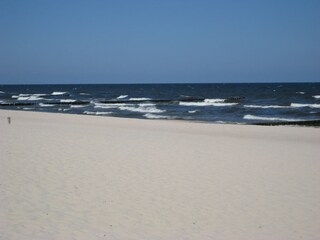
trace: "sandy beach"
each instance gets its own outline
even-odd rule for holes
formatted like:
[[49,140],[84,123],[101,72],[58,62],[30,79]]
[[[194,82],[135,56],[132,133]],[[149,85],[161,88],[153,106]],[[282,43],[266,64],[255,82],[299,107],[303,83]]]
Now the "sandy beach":
[[[210,124],[163,120],[146,120],[61,114],[0,110],[0,239],[12,240],[18,239],[166,239],[320,239],[320,128],[292,127],[287,126],[277,127]],[[11,125],[7,122],[10,115]]]

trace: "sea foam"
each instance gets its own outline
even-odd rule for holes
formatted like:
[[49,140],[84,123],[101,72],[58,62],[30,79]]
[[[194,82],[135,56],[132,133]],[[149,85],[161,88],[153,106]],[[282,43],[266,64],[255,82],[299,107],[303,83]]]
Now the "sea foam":
[[94,103],[95,107],[94,105],[94,108],[100,108],[104,109],[117,108],[123,106],[127,106],[132,104],[119,103],[111,104],[98,103]]
[[129,100],[136,101],[141,101],[148,100],[152,100],[149,98],[129,98]]
[[264,109],[271,108],[289,108],[292,106],[288,106],[272,105],[244,105],[244,107],[249,108],[260,108]]
[[64,95],[68,93],[66,92],[57,92],[55,91],[50,94],[52,95]]
[[121,95],[116,98],[118,99],[122,99],[128,97],[128,95]]
[[108,115],[112,113],[113,112],[98,112],[100,111],[96,112],[88,111],[84,111],[83,114],[92,115]]
[[76,100],[72,99],[61,99],[60,102],[65,103],[69,103],[76,102]]
[[320,104],[305,104],[295,103],[291,103],[291,105],[289,106],[296,108],[305,107],[316,108],[320,108]]
[[269,117],[264,117],[252,115],[246,115],[242,118],[244,119],[253,120],[257,120],[274,121],[302,121],[302,119],[295,119],[285,118]]
[[168,119],[169,117],[170,116],[166,116],[149,113],[147,113],[143,115],[145,117],[149,119]]
[[72,105],[69,107],[74,108],[80,108],[87,107],[87,105]]
[[33,96],[31,95],[32,96],[22,97],[18,97],[17,100],[20,101],[36,101],[44,99],[42,98],[37,96]]
[[187,112],[192,114],[198,112],[197,110],[190,110]]
[[44,107],[52,107],[56,105],[52,104],[40,103],[39,103],[39,106]]
[[206,99],[202,102],[179,102],[179,105],[184,106],[215,106],[219,107],[230,106],[236,105],[239,103],[224,103],[225,99]]
[[160,113],[165,112],[165,110],[157,109],[156,107],[150,106],[140,106],[136,107],[126,106],[120,106],[119,109],[122,110],[134,112],[147,113]]

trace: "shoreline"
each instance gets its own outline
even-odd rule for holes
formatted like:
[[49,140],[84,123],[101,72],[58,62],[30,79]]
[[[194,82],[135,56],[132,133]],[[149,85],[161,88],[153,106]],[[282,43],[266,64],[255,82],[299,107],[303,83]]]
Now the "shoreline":
[[[7,239],[178,239],[316,239],[320,234],[320,194],[319,183],[320,129],[282,126],[272,127],[231,124],[205,124],[196,122],[169,120],[155,120],[109,117],[95,117],[88,115],[8,110],[0,110],[0,199],[0,238]],[[11,116],[11,125],[6,119]]]
[[230,125],[234,125],[257,126],[285,126],[298,127],[296,126],[303,127],[312,127],[316,128],[320,127],[320,119],[307,120],[295,121],[268,121],[264,122],[242,123],[229,122],[213,121],[201,121],[197,120],[175,119],[160,119],[162,118],[157,119],[149,118],[151,119],[146,118],[128,117],[109,116],[105,115],[104,116],[92,114],[75,113],[61,112],[54,112],[38,111],[22,110],[24,109],[19,110],[7,109],[0,109],[0,111],[11,111],[16,112],[14,111],[23,112],[43,113],[58,114],[67,114],[69,115],[88,116],[103,117],[121,119],[133,119],[153,121],[175,121],[205,124]]

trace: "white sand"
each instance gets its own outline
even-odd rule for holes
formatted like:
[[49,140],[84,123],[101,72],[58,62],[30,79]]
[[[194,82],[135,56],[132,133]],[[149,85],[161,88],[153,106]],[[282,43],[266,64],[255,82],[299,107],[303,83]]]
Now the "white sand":
[[[217,125],[171,121],[125,119],[102,117],[8,111],[1,110],[0,118],[0,239],[149,239],[238,239],[320,239],[320,128]],[[12,119],[11,126],[6,122],[9,115]]]

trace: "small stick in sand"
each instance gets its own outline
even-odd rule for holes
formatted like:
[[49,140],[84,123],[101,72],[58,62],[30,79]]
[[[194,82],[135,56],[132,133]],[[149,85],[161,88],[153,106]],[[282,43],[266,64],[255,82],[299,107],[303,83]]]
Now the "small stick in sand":
[[11,124],[11,117],[7,117],[8,123],[9,124]]

